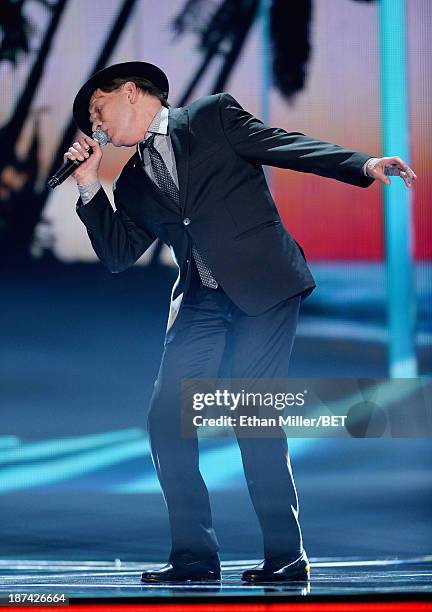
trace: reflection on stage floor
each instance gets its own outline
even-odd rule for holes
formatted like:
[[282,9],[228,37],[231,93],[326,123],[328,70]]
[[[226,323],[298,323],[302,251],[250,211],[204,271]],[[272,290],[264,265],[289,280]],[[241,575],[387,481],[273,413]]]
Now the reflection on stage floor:
[[141,573],[145,569],[157,567],[162,564],[127,562],[117,559],[112,562],[84,562],[19,560],[0,560],[0,595],[3,599],[7,593],[40,592],[65,592],[72,600],[89,599],[122,598],[127,599],[156,598],[177,597],[222,599],[226,597],[253,598],[277,596],[287,598],[297,598],[319,596],[329,596],[332,600],[350,596],[383,595],[424,595],[432,593],[432,555],[413,558],[368,559],[364,558],[311,558],[311,581],[252,585],[241,582],[241,575],[244,570],[257,564],[260,560],[222,561],[222,579],[220,583],[174,583],[159,585],[148,585],[140,582]]

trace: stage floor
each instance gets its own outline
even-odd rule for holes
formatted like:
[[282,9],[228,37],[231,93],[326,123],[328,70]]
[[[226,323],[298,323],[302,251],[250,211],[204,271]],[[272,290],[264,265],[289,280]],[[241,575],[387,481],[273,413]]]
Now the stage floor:
[[256,598],[277,596],[278,599],[321,596],[329,597],[332,601],[349,596],[397,596],[413,596],[426,596],[432,593],[432,555],[422,557],[377,559],[355,558],[311,558],[311,580],[307,583],[294,582],[282,584],[250,585],[241,582],[241,574],[245,569],[257,564],[260,560],[249,560],[222,562],[222,583],[172,583],[164,585],[145,585],[139,581],[142,571],[160,564],[115,561],[111,562],[86,562],[15,560],[0,560],[0,597],[3,601],[8,593],[32,593],[63,592],[72,600],[102,600],[107,599],[142,600],[172,598],[214,599],[235,598]]

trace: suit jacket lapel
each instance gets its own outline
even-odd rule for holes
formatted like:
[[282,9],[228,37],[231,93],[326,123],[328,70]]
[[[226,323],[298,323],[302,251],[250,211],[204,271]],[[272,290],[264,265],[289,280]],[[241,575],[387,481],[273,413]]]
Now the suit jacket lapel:
[[183,213],[186,206],[189,175],[189,119],[187,109],[183,108],[169,108],[168,127],[175,158],[179,184],[179,189],[180,207]]

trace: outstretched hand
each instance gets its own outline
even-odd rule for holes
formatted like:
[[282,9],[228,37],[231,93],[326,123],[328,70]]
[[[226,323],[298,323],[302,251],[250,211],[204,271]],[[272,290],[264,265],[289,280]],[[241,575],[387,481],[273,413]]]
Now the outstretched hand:
[[405,182],[406,186],[410,188],[412,185],[412,181],[416,181],[417,177],[413,170],[399,157],[394,157],[373,158],[366,164],[366,173],[372,178],[381,180],[385,185],[390,185],[390,181],[389,176],[400,176]]

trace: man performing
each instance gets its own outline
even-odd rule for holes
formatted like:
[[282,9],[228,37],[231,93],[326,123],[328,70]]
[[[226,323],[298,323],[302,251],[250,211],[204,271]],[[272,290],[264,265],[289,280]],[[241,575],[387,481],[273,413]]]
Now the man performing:
[[[84,134],[67,152],[64,158],[82,161],[74,173],[80,194],[76,209],[87,230],[96,255],[114,273],[133,265],[158,237],[171,248],[180,272],[173,289],[163,355],[148,414],[148,427],[152,456],[168,510],[172,542],[169,562],[163,568],[143,572],[143,583],[220,579],[219,546],[212,522],[208,491],[200,473],[197,436],[181,436],[181,379],[216,377],[229,358],[229,378],[286,378],[301,303],[316,287],[302,250],[283,225],[265,179],[262,164],[321,175],[360,187],[368,187],[376,178],[389,185],[388,174],[401,175],[408,187],[417,176],[400,157],[377,158],[280,128],[269,127],[243,109],[231,95],[223,93],[203,97],[182,108],[171,108],[168,103],[168,79],[161,69],[145,62],[127,62],[106,68],[92,76],[76,95],[73,111],[76,123]],[[264,562],[244,572],[241,580],[253,583],[309,579],[310,569],[298,520],[299,506],[284,432],[278,437],[237,437],[249,492],[260,523],[264,547]],[[136,146],[136,150],[114,185],[115,213],[99,181],[98,170],[102,155],[100,146],[91,136],[96,129],[103,130],[114,146]]]

